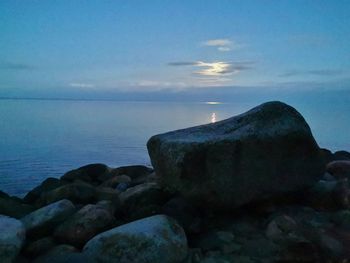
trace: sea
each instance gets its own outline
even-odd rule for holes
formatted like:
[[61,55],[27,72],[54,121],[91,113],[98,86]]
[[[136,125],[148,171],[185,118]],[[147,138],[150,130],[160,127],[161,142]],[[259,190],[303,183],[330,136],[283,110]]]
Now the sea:
[[[151,165],[146,146],[147,140],[153,135],[169,131],[218,121],[244,112],[257,105],[256,102],[226,102],[214,101],[192,102],[135,102],[80,100],[24,99],[0,99],[0,190],[6,192],[11,195],[22,196],[43,181],[47,177],[59,177],[69,170],[91,163],[104,163],[112,167],[137,164]],[[329,149],[333,151],[342,150],[350,150],[350,105],[346,103],[324,103],[322,104],[304,102],[292,104],[304,117],[310,126],[314,136],[320,147]]]

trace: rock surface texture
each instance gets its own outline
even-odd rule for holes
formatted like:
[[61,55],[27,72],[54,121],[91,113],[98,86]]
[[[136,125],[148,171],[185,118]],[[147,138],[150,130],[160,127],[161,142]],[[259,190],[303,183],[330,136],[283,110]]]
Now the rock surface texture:
[[19,252],[22,246],[25,239],[25,229],[22,223],[18,220],[5,216],[0,215],[0,263],[11,263],[15,259]]
[[174,219],[163,215],[157,215],[129,223],[112,229],[96,236],[87,243],[83,250],[83,254],[92,261],[101,263],[105,262],[111,263],[115,262],[122,263],[172,263],[181,262],[187,257],[187,240],[183,229],[178,225]]
[[148,150],[156,173],[159,177],[162,185],[172,192],[179,192],[187,199],[198,204],[204,203],[206,207],[218,209],[231,209],[257,200],[261,200],[305,189],[311,186],[320,179],[325,169],[324,159],[321,151],[314,139],[308,125],[302,116],[292,107],[280,102],[269,102],[256,107],[245,113],[219,122],[161,134],[153,136],[147,143]]

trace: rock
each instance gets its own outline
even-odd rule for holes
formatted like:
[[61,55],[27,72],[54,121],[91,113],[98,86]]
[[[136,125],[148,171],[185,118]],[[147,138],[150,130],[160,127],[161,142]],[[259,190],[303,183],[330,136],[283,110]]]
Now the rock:
[[33,211],[35,209],[33,206],[23,203],[20,199],[15,197],[3,196],[4,197],[0,197],[0,214],[6,215],[10,217],[16,218],[18,219]]
[[133,185],[142,184],[144,183],[157,182],[157,177],[155,173],[153,171],[152,173],[143,175],[136,178],[134,178],[134,180],[132,182]]
[[125,166],[116,168],[111,170],[111,175],[115,176],[118,175],[126,175],[130,177],[133,180],[138,177],[146,176],[147,175],[152,173],[153,171],[153,169],[145,166],[139,165],[134,165],[130,166]]
[[109,187],[114,189],[116,188],[118,184],[123,183],[129,183],[131,182],[131,178],[129,176],[125,175],[116,175],[118,176],[114,176],[108,180],[102,183],[100,186],[105,187]]
[[186,237],[182,228],[178,225],[174,219],[163,215],[157,215],[129,223],[115,228],[100,234],[91,239],[84,247],[83,252],[87,257],[97,262],[102,263],[106,262],[111,263],[146,263],[150,262],[155,263],[171,263],[180,262],[186,258],[188,250]]
[[241,248],[241,245],[235,242],[235,237],[231,232],[223,231],[214,231],[216,232],[209,233],[199,237],[195,243],[194,242],[195,247],[197,247],[201,248],[203,252],[218,250],[222,252],[224,254],[229,254],[234,252],[238,252]]
[[80,254],[77,249],[72,246],[71,246],[64,244],[55,247],[51,249],[33,261],[33,263],[69,263],[88,262],[87,259],[83,260],[83,258],[79,259],[80,258]]
[[72,182],[75,180],[81,180],[89,183],[96,182],[101,182],[109,178],[110,168],[104,164],[96,163],[98,164],[92,164],[86,165],[74,170],[72,170],[68,172],[61,177],[62,180],[64,180]]
[[74,213],[76,209],[72,202],[68,200],[61,200],[51,204],[47,206],[41,208],[25,216],[21,220],[25,227],[28,235],[37,237],[40,236],[44,236],[50,233],[51,230],[58,224],[62,222]]
[[270,239],[278,241],[278,240],[287,239],[291,234],[295,234],[295,231],[296,233],[298,227],[297,224],[294,219],[286,215],[280,215],[272,220],[268,225],[266,231],[266,236]]
[[138,219],[144,217],[150,216],[160,212],[162,205],[166,202],[167,194],[162,190],[158,184],[154,183],[145,183],[129,188],[124,192],[120,193],[119,197],[124,211],[128,218],[132,220]]
[[120,183],[117,185],[116,190],[121,191],[119,192],[123,192],[125,191],[130,187],[130,183],[123,182],[125,183]]
[[97,201],[105,200],[109,200],[116,204],[120,204],[119,195],[120,191],[107,187],[99,187],[97,188],[96,189],[96,194],[95,199],[99,200]]
[[25,202],[29,203],[33,203],[39,199],[41,197],[42,193],[47,192],[54,189],[64,185],[68,183],[55,178],[46,178],[41,184],[30,191],[29,191],[23,199]]
[[40,239],[30,243],[26,245],[24,249],[23,250],[24,255],[32,259],[37,257],[40,255],[45,253],[57,245],[53,238],[51,237],[47,237]]
[[11,263],[17,257],[25,239],[25,229],[23,225],[19,220],[6,216],[0,215],[0,263]]
[[188,202],[183,198],[178,196],[171,199],[162,207],[162,213],[176,219],[179,224],[185,229],[186,233],[199,233],[201,229],[201,214],[199,210]]
[[350,230],[350,210],[340,210],[342,211],[338,211],[332,215],[331,220],[337,225],[348,230]]
[[324,173],[325,165],[322,153],[314,139],[308,125],[300,114],[293,108],[280,102],[270,102],[261,105],[245,113],[229,119],[212,124],[204,125],[153,136],[147,144],[152,163],[162,185],[172,192],[178,192],[186,198],[198,204],[205,204],[206,208],[228,210],[252,202],[306,189],[318,181]]
[[350,180],[350,161],[335,161],[328,163],[326,168],[328,172],[336,178],[339,179],[345,178],[349,178]]
[[94,187],[86,183],[82,182],[75,182],[57,188],[47,192],[43,193],[41,197],[41,202],[44,204],[49,204],[63,199],[67,199],[75,203],[79,203],[84,204],[93,203],[96,198],[96,191]]
[[108,229],[113,223],[115,219],[111,213],[107,209],[102,206],[96,205],[86,205],[71,217],[56,228],[54,233],[54,237],[59,241],[63,243],[72,245],[78,248],[83,247],[86,242],[99,233],[104,231]]
[[336,160],[350,160],[350,153],[346,151],[338,151],[333,154],[333,159]]

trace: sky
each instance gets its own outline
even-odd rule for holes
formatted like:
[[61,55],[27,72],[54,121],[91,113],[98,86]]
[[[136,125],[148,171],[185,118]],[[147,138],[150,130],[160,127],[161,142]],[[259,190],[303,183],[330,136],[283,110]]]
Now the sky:
[[344,0],[247,0],[243,1],[229,0],[180,0],[176,1],[158,0],[147,1],[57,0],[27,0],[0,0],[0,97],[39,97],[60,98],[99,97],[103,98],[122,97],[126,94],[137,94],[138,98],[150,99],[189,94],[194,98],[207,93],[234,96],[238,92],[251,91],[261,93],[288,91],[350,91],[350,1]]

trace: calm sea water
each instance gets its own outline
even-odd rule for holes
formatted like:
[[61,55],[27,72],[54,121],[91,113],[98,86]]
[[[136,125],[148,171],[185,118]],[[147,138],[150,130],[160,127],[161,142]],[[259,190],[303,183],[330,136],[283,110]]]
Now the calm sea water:
[[[149,137],[155,134],[177,129],[224,119],[243,112],[257,105],[253,103],[225,103],[221,104],[205,103],[149,102],[82,101],[36,100],[0,100],[0,189],[14,195],[23,195],[47,177],[58,177],[68,170],[90,163],[102,162],[113,167],[122,165],[135,164],[150,164],[146,147],[146,143]],[[333,150],[350,149],[350,118],[349,114],[350,108],[348,104],[331,105],[327,107],[323,105],[293,104],[305,117],[312,129],[314,135],[320,146]]]

